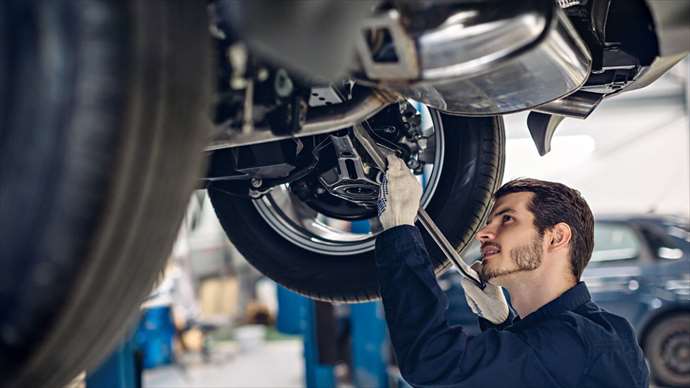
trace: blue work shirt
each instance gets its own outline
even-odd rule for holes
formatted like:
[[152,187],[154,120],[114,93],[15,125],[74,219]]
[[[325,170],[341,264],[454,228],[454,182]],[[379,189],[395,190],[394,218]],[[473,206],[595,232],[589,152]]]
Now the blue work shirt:
[[586,285],[581,282],[523,319],[513,318],[498,326],[480,318],[482,333],[473,336],[465,334],[461,327],[449,325],[446,316],[448,300],[438,285],[421,235],[417,227],[402,225],[388,230],[378,235],[376,243],[376,260],[379,283],[391,339],[403,378],[414,387],[430,387],[619,387],[624,388],[649,387],[649,372],[632,328],[625,319],[605,311],[592,302]]

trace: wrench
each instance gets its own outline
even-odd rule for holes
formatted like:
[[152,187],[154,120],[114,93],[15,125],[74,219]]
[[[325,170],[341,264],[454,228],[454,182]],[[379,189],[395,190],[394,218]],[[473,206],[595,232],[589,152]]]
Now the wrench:
[[[443,253],[455,266],[460,271],[462,275],[475,283],[480,289],[484,289],[486,284],[483,280],[472,275],[475,271],[466,263],[455,249],[449,242],[426,211],[421,205],[418,210],[417,217],[420,223],[426,230]],[[355,136],[365,150],[380,170],[386,172],[387,158],[367,130],[360,124],[356,124],[353,128]]]

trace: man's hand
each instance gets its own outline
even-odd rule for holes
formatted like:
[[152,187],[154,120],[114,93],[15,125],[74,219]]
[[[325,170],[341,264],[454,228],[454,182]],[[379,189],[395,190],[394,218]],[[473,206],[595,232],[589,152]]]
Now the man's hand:
[[387,156],[388,167],[379,192],[378,209],[379,218],[384,230],[401,225],[414,225],[417,212],[419,208],[422,191],[421,185],[413,175],[402,160],[392,154]]
[[[487,283],[483,290],[476,285],[473,281],[463,276],[461,279],[461,284],[464,290],[467,302],[473,312],[483,318],[488,320],[494,324],[500,324],[506,321],[509,315],[509,308],[501,287]],[[477,261],[471,267],[477,274],[481,272],[481,262]]]

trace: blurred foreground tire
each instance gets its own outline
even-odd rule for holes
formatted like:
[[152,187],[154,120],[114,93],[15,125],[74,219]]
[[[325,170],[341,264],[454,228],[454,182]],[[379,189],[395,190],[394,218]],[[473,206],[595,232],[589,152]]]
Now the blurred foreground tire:
[[98,365],[125,332],[168,255],[187,202],[201,170],[203,145],[209,128],[206,112],[210,81],[210,43],[205,3],[196,1],[134,0],[8,0],[0,3],[0,385],[14,387],[60,387],[80,372]]

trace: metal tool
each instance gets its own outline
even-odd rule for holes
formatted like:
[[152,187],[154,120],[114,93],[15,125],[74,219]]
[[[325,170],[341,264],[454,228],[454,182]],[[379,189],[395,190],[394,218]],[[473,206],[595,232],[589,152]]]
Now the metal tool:
[[[481,279],[472,275],[475,271],[466,263],[455,249],[449,242],[426,211],[420,206],[418,210],[417,217],[421,225],[424,227],[443,253],[465,277],[469,279],[482,289],[486,286],[485,282]],[[386,171],[387,161],[386,157],[369,133],[361,124],[357,124],[353,128],[355,136],[362,146],[372,159],[378,168],[382,171]]]

